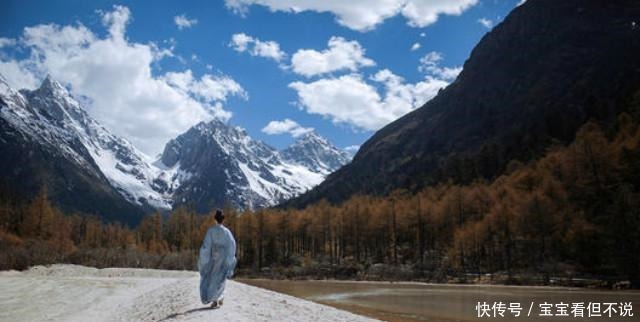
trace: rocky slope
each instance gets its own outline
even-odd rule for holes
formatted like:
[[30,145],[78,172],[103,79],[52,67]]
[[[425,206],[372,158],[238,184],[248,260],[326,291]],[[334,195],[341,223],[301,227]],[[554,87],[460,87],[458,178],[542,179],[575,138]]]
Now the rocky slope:
[[260,141],[253,140],[242,128],[230,126],[217,120],[200,123],[167,144],[161,158],[161,166],[177,170],[180,174],[181,182],[173,194],[176,205],[194,206],[198,211],[206,211],[214,207],[228,203],[235,207],[252,209],[270,206],[305,192],[321,182],[326,175],[349,161],[345,152],[336,148],[325,139],[314,133],[303,136],[290,147],[281,152]]

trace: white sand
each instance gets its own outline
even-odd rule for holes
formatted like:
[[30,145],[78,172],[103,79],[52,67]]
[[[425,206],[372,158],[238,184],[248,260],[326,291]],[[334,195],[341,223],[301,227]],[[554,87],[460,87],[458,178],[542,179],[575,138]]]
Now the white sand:
[[7,271],[0,272],[0,321],[155,321],[294,321],[298,322],[313,321],[376,321],[358,315],[308,301],[235,282],[228,280],[224,306],[216,310],[207,309],[200,303],[198,290],[199,278],[198,273],[143,269],[97,269],[72,265],[54,265],[49,267],[35,267],[25,272]]

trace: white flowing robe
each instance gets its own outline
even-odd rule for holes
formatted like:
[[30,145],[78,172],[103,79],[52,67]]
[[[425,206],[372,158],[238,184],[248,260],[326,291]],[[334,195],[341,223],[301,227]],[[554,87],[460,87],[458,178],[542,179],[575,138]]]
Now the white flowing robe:
[[230,231],[223,225],[219,224],[208,229],[201,247],[199,255],[198,266],[201,278],[200,287],[201,300],[204,305],[222,297],[224,292],[226,279],[232,277],[236,264],[236,243],[234,238]]

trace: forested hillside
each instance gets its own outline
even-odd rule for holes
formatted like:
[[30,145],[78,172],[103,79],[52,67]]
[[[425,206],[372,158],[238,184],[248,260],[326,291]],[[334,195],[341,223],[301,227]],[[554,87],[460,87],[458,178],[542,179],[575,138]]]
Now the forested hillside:
[[[595,122],[588,122],[577,132],[575,141],[567,146],[551,146],[542,158],[526,164],[513,160],[503,174],[492,181],[479,180],[467,185],[447,183],[427,188],[413,195],[399,189],[387,197],[355,196],[338,205],[321,202],[301,210],[271,209],[238,214],[227,208],[227,225],[237,238],[239,266],[242,273],[286,277],[298,276],[385,279],[417,279],[433,281],[468,280],[489,273],[505,277],[498,282],[546,284],[557,278],[590,277],[610,283],[628,280],[636,287],[640,287],[640,129],[637,117],[621,114],[610,131],[605,131]],[[95,219],[61,213],[49,204],[45,190],[34,200],[24,203],[15,202],[16,198],[3,193],[0,204],[0,269],[20,268],[39,263],[67,262],[103,266],[161,267],[177,269],[194,268],[200,242],[207,228],[214,223],[212,216],[201,217],[184,209],[176,210],[166,219],[158,214],[147,217],[135,230],[116,224],[105,225]]]

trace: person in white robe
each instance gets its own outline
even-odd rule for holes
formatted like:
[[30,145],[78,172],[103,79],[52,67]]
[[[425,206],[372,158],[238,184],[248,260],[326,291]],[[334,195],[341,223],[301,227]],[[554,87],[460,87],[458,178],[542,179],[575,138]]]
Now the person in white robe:
[[201,302],[204,304],[212,303],[211,308],[217,308],[222,306],[226,280],[232,276],[236,265],[236,242],[231,232],[223,225],[224,215],[221,210],[217,210],[214,217],[217,224],[208,229],[199,252],[198,267],[201,276],[200,289]]

